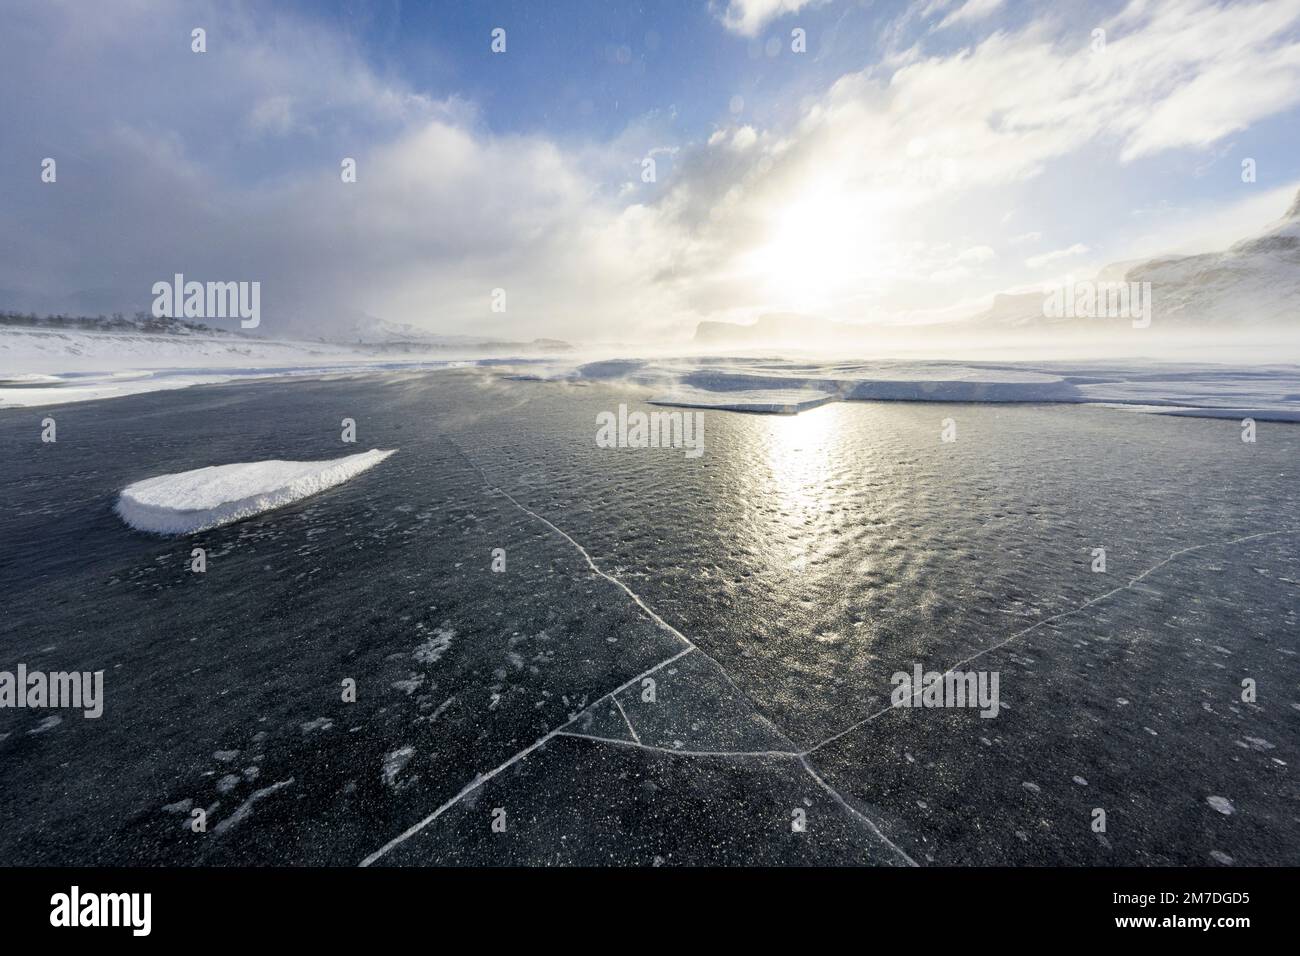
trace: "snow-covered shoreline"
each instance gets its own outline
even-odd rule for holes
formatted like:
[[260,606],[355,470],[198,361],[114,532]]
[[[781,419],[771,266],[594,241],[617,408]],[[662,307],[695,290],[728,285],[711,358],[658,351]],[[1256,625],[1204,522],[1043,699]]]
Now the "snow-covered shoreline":
[[374,345],[249,338],[237,335],[171,334],[87,331],[72,329],[0,327],[0,408],[52,406],[247,379],[430,369],[461,366],[484,360],[484,353],[457,347],[399,349]]
[[21,352],[35,340],[0,329],[0,408],[33,408],[250,379],[372,374],[481,366],[508,380],[578,384],[617,383],[642,389],[651,404],[740,412],[799,414],[834,401],[996,402],[1094,404],[1156,414],[1300,422],[1300,364],[1219,364],[1195,361],[1109,360],[1048,361],[830,360],[820,357],[766,358],[759,356],[672,356],[653,358],[602,357],[595,360],[438,354],[392,356],[336,345],[223,337],[122,335],[115,338],[94,333],[61,333],[58,348],[47,338],[40,356]]

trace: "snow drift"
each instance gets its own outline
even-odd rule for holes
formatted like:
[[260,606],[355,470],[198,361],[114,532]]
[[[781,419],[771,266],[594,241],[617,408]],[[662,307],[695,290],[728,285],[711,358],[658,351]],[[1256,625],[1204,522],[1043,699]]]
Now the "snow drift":
[[291,461],[273,460],[206,467],[145,479],[124,488],[115,507],[119,516],[129,525],[139,530],[160,534],[187,534],[210,529],[275,509],[340,484],[379,464],[396,450],[373,450],[337,459],[318,461]]

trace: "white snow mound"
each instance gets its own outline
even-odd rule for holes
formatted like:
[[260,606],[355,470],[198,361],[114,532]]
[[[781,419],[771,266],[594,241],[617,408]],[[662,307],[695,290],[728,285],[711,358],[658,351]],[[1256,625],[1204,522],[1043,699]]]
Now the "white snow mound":
[[278,508],[343,483],[382,462],[397,450],[373,450],[332,460],[314,461],[293,461],[273,460],[212,466],[145,479],[124,488],[115,507],[119,516],[129,525],[139,530],[160,534],[187,534],[213,528]]

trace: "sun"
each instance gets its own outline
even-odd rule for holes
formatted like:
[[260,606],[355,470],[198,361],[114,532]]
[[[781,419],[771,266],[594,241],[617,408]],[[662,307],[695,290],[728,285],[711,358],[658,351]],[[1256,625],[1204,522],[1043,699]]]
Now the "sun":
[[882,238],[880,217],[873,204],[858,197],[850,199],[841,194],[816,192],[783,204],[769,216],[765,242],[746,257],[746,270],[763,292],[773,310],[810,311],[824,309],[879,274],[878,249]]

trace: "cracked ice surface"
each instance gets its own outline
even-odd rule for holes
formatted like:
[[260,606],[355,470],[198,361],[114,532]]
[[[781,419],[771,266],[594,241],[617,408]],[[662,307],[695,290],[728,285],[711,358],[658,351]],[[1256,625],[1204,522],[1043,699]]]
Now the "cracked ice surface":
[[[1288,426],[1262,424],[1257,446],[1242,445],[1234,423],[1127,415],[1098,408],[833,404],[784,419],[709,412],[707,452],[699,460],[593,447],[595,413],[637,399],[620,386],[593,384],[576,396],[547,385],[445,373],[399,380],[240,386],[122,399],[109,419],[90,405],[66,413],[90,447],[90,464],[14,456],[0,528],[16,551],[0,577],[11,604],[10,658],[107,671],[105,720],[68,719],[36,735],[39,715],[0,712],[0,860],[29,863],[49,812],[77,822],[43,861],[216,863],[689,862],[1297,862],[1290,773],[1296,762],[1297,596],[1295,436]],[[128,534],[107,510],[130,474],[236,457],[327,458],[338,439],[318,427],[326,401],[362,421],[368,442],[403,449],[369,480],[204,534],[211,571],[200,581],[165,542]],[[888,710],[891,673],[918,663],[941,670],[980,653],[977,664],[1001,670],[1004,713],[993,721],[962,711]],[[221,838],[198,841],[183,823],[190,808],[204,808]],[[1257,673],[1281,690],[1244,704],[1240,678]],[[1105,843],[1087,825],[1096,805],[1114,807]],[[39,576],[70,595],[52,606],[29,584]],[[956,416],[960,440],[939,445],[939,417]],[[16,443],[25,424],[0,416],[0,442]],[[1107,546],[1109,573],[1091,574],[1090,550]],[[356,704],[340,701],[341,678],[357,680]],[[509,556],[504,574],[489,570],[494,546]],[[506,811],[506,833],[490,829],[496,807]],[[642,677],[655,679],[655,705],[645,700]]]

